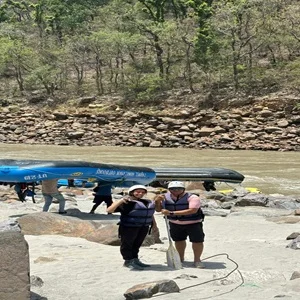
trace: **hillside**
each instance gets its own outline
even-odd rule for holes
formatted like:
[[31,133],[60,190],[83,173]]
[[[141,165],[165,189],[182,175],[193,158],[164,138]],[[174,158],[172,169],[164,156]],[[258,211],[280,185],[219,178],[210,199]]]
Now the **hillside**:
[[[22,99],[28,99],[32,104],[45,103],[51,107],[76,105],[78,98],[94,99],[103,103],[105,99],[112,104],[124,108],[155,106],[162,107],[173,105],[193,105],[200,108],[225,108],[253,103],[257,97],[263,97],[273,93],[284,94],[299,94],[300,31],[299,14],[300,7],[298,1],[259,0],[229,1],[193,0],[189,1],[111,0],[64,1],[34,0],[14,1],[4,0],[0,2],[0,103],[10,102],[14,98],[13,104],[24,105]],[[299,105],[297,100],[292,104]]]

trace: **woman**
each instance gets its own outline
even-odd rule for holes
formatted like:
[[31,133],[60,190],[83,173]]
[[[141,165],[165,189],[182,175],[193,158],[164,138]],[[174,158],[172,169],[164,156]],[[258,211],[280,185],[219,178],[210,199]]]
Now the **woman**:
[[120,251],[124,261],[124,266],[134,270],[143,270],[144,267],[148,267],[151,266],[141,262],[138,257],[139,250],[153,222],[153,217],[155,210],[155,205],[153,201],[147,199],[143,199],[147,192],[146,186],[141,185],[134,185],[128,189],[129,196],[125,197],[118,201],[116,201],[106,209],[108,213],[120,212],[121,213],[119,225],[119,234],[121,241]]

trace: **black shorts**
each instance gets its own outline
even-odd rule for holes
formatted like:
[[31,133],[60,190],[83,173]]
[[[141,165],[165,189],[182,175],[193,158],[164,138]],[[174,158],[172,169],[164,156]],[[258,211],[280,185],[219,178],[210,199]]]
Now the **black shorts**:
[[106,206],[110,206],[113,203],[112,198],[112,196],[110,195],[95,195],[93,202],[93,203],[100,204],[103,202],[104,202],[108,205]]
[[203,231],[203,226],[202,222],[194,223],[196,224],[191,224],[181,225],[169,222],[170,226],[170,233],[173,240],[174,241],[183,241],[187,239],[188,236],[190,241],[191,242],[196,243],[200,243],[204,242],[204,239],[205,235]]

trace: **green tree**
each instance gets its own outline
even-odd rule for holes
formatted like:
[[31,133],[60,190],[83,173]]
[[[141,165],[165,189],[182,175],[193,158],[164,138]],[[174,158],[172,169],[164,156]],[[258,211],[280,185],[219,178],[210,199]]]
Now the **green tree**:
[[211,18],[213,14],[213,9],[212,5],[213,1],[193,0],[189,0],[191,1],[187,1],[188,6],[193,9],[193,14],[197,19],[198,31],[196,40],[195,45],[195,59],[198,64],[204,68],[208,68],[208,67],[213,55],[218,52],[218,46],[215,35],[214,31],[211,26]]
[[66,57],[67,61],[66,62],[72,72],[75,72],[76,80],[76,89],[78,94],[83,94],[83,87],[85,74],[88,69],[89,59],[89,49],[87,45],[87,37],[79,35],[81,36],[70,37],[67,42],[65,47],[66,51]]
[[188,4],[189,1],[179,0],[138,0],[142,6],[142,10],[144,14],[148,16],[148,19],[153,21],[157,23],[161,23],[165,22],[167,16],[168,16],[173,13],[174,18],[177,19],[182,17],[186,15]]
[[214,19],[214,26],[219,35],[219,41],[222,46],[222,53],[218,56],[222,57],[222,61],[231,66],[232,70],[232,76],[235,91],[239,91],[241,77],[246,75],[248,84],[252,81],[253,55],[261,45],[258,41],[258,31],[259,21],[256,16],[256,11],[257,3],[251,3],[251,1],[245,0],[233,0],[231,1],[219,3],[216,7]]
[[19,91],[22,92],[24,91],[24,77],[28,70],[34,56],[34,51],[30,47],[26,46],[24,42],[20,40],[14,39],[14,40],[8,37],[0,37],[0,70],[12,72],[17,83],[19,88]]

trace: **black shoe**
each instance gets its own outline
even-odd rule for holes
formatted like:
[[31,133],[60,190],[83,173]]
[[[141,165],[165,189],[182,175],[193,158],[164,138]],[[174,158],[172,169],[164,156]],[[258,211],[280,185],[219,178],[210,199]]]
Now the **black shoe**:
[[64,212],[57,212],[60,214],[67,214],[67,211],[62,211]]
[[145,267],[149,267],[152,265],[146,264],[142,262],[137,258],[134,259],[135,264],[139,266],[144,268]]
[[133,270],[144,270],[144,268],[140,266],[137,263],[136,265],[135,259],[130,259],[132,260],[125,260],[124,264],[123,266]]

